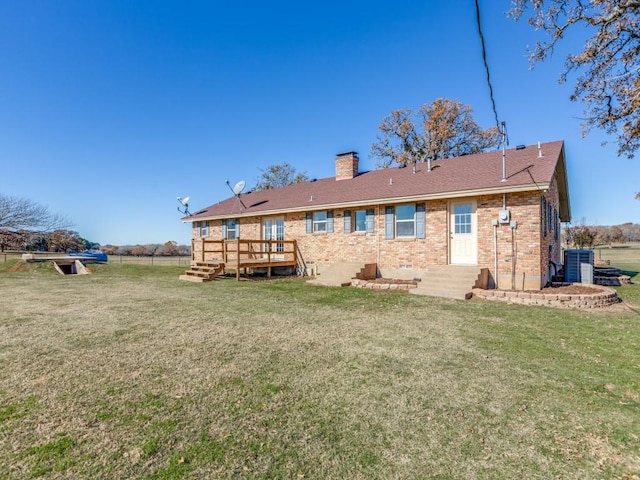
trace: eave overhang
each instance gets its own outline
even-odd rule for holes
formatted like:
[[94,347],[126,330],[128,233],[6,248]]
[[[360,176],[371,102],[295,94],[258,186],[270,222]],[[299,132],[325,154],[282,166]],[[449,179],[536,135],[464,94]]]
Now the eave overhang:
[[541,191],[549,189],[550,183],[536,183],[508,186],[489,187],[481,189],[463,190],[452,192],[444,192],[432,194],[422,194],[409,196],[391,197],[336,203],[315,203],[311,202],[307,205],[300,205],[284,209],[263,210],[250,212],[231,212],[227,214],[208,215],[185,217],[181,219],[183,223],[239,218],[259,217],[281,215],[287,213],[295,213],[324,210],[386,205],[403,203],[472,197],[509,193],[518,193],[530,191]]

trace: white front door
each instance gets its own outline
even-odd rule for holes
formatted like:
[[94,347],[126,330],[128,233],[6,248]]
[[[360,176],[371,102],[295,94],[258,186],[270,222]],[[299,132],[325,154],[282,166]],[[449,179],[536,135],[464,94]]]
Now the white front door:
[[477,234],[476,205],[475,201],[462,201],[450,203],[450,264],[473,265],[477,264]]
[[[284,217],[271,217],[263,220],[263,240],[284,240]],[[284,257],[284,243],[271,243],[269,244],[265,244],[265,250],[270,249],[273,258],[278,258],[278,256]]]

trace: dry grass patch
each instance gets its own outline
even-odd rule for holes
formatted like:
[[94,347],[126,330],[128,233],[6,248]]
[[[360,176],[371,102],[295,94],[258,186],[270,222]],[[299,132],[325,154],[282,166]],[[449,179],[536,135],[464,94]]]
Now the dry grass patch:
[[309,286],[298,280],[239,282],[224,280],[202,285],[177,281],[180,269],[97,264],[92,275],[71,278],[51,274],[45,269],[0,273],[3,302],[0,319],[0,478],[368,478],[591,478],[632,476],[637,470],[639,421],[638,414],[638,316],[631,312],[615,316],[439,299],[355,289]]

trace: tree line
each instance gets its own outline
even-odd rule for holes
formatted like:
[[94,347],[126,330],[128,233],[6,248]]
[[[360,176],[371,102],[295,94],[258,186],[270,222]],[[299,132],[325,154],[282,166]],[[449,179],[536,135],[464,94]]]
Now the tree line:
[[70,229],[71,223],[65,216],[51,213],[47,207],[25,198],[9,196],[0,193],[0,251],[56,252],[69,253],[76,253],[88,250],[100,250],[109,255],[160,256],[183,256],[190,255],[190,247],[185,245],[179,245],[174,241],[168,241],[163,244],[129,245],[120,246],[108,245],[102,247],[98,242],[94,242],[81,237],[79,233]]
[[611,247],[614,244],[623,244],[629,242],[640,242],[640,224],[630,222],[613,226],[589,226],[583,223],[579,225],[564,227],[563,234],[564,243],[567,248],[592,248],[598,246],[607,246]]
[[124,245],[120,246],[112,245],[106,245],[101,247],[100,250],[108,255],[137,256],[191,256],[191,247],[187,245],[180,245],[173,241],[168,241],[163,244],[152,243],[141,245]]

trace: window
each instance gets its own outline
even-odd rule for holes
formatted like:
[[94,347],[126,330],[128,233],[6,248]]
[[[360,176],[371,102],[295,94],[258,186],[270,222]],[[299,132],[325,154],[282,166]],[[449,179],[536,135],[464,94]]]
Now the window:
[[196,232],[196,236],[199,237],[204,237],[209,236],[209,221],[206,221],[202,222],[195,222]]
[[547,212],[546,203],[546,199],[543,195],[541,198],[541,216],[540,221],[541,219],[542,232],[542,236],[546,237],[547,235],[547,222],[546,218]]
[[239,226],[239,219],[228,219],[222,221],[222,238],[226,240],[235,240],[240,237]]
[[329,233],[333,232],[333,211],[318,211],[311,213],[311,212],[306,214],[306,233]]
[[406,205],[401,205],[396,208],[395,228],[397,237],[413,237],[415,234],[415,204],[410,204]]
[[467,234],[472,233],[472,205],[467,203],[454,206],[454,232],[457,234]]
[[313,212],[313,232],[327,232],[327,214],[326,210],[321,212]]
[[366,220],[367,218],[367,214],[366,210],[356,210],[354,217],[354,231],[361,231],[365,232],[367,229],[367,224]]
[[363,209],[354,211],[348,210],[344,210],[344,225],[343,229],[344,233],[359,232],[374,233],[374,209]]
[[405,204],[394,207],[392,206],[385,207],[385,239],[392,239],[396,237],[403,238],[426,238],[425,219],[425,204]]

